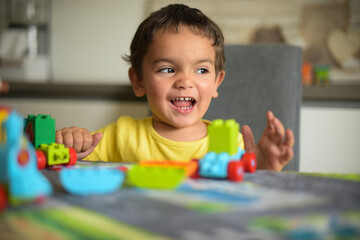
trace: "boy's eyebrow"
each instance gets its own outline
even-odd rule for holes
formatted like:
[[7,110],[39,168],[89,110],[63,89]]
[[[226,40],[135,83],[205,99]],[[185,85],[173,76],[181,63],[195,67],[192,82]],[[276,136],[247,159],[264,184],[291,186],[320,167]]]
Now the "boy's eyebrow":
[[[170,63],[174,62],[174,60],[167,58],[161,58],[159,59],[155,59],[152,63],[152,65],[155,65],[160,62],[170,62]],[[213,66],[214,62],[213,60],[209,58],[204,58],[206,59],[201,59],[196,62],[196,64],[205,63],[207,63],[205,62],[212,64]]]

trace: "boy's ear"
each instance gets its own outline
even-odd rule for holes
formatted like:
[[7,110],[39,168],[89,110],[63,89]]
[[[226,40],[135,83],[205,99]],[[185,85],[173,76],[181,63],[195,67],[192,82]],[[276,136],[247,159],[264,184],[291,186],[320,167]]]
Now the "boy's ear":
[[132,67],[130,67],[128,71],[129,78],[134,92],[137,97],[141,97],[145,95],[145,90],[144,88],[141,80],[137,75],[134,68]]
[[217,90],[220,85],[224,79],[225,75],[225,70],[224,72],[223,70],[219,72],[217,76],[215,81],[216,81],[214,90],[213,94],[213,98],[217,98],[218,96],[219,95]]

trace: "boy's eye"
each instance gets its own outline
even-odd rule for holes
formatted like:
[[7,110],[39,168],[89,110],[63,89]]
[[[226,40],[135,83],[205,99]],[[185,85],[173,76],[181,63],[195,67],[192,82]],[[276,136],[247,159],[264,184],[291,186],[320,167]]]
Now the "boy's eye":
[[196,73],[203,74],[210,72],[205,68],[200,68],[196,70]]
[[174,73],[174,69],[170,68],[163,68],[161,69],[157,72],[166,73]]

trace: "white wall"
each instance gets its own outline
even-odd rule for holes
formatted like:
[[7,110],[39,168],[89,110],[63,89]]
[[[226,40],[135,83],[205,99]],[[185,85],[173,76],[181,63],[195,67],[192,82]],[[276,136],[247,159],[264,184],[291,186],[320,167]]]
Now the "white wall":
[[66,127],[77,126],[89,129],[91,131],[96,130],[116,120],[119,116],[126,115],[136,118],[142,118],[149,115],[149,111],[147,103],[128,103],[124,102],[93,100],[89,101],[83,100],[52,100],[48,99],[44,100],[40,99],[1,99],[1,104],[9,106],[16,110],[25,117],[29,114],[44,114],[51,115],[56,121],[56,129],[60,129]]
[[104,83],[120,83],[124,82],[128,83],[128,78],[127,74],[128,66],[120,57],[125,54],[129,54],[130,43],[140,22],[145,18],[145,0],[100,0],[52,0],[51,39],[51,53],[53,77],[54,81],[69,82]]
[[305,172],[338,173],[360,173],[360,109],[332,108],[308,107],[302,107],[301,111],[300,142],[300,171]]

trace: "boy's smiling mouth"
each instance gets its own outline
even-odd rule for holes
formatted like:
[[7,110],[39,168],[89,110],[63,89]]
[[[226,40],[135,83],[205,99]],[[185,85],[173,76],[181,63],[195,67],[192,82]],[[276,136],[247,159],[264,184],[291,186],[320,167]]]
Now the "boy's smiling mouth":
[[195,104],[196,104],[196,100],[190,97],[178,97],[171,100],[170,101],[173,106],[177,109],[182,110],[187,110],[192,109]]

